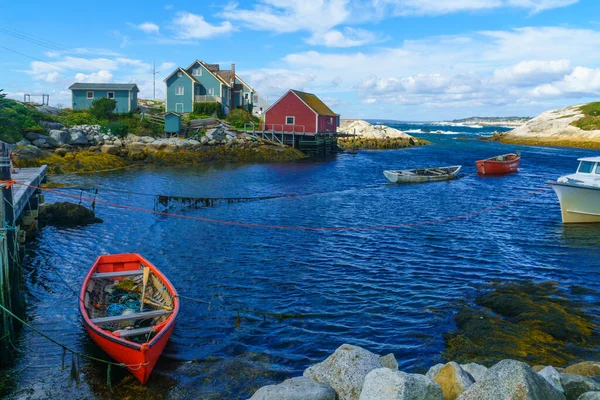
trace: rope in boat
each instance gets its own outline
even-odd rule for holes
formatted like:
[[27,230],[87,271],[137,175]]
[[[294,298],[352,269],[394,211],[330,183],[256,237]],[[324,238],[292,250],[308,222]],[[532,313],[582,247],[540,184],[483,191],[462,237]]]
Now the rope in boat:
[[502,208],[540,193],[548,189],[551,185],[545,185],[524,195],[489,207],[484,209],[456,216],[412,223],[399,224],[395,225],[380,225],[357,227],[317,227],[286,225],[270,225],[264,224],[222,220],[203,217],[197,217],[148,209],[105,201],[92,198],[86,198],[50,189],[11,180],[0,181],[0,184],[14,185],[20,185],[56,194],[65,197],[94,201],[98,204],[102,204],[110,207],[129,210],[158,215],[222,225],[264,229],[287,230],[335,232],[344,231],[385,230],[390,230],[413,227],[438,224],[473,217]]

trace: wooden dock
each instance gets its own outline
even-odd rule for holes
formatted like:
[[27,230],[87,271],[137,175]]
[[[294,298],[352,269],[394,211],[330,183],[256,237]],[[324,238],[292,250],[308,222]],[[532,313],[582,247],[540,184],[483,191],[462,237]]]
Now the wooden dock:
[[[8,155],[8,146],[0,141],[0,181],[7,181],[11,179],[26,185],[13,184],[15,185],[0,184],[0,221],[1,225],[0,230],[0,304],[17,315],[22,316],[24,311],[22,290],[23,286],[23,277],[22,264],[24,253],[24,245],[27,239],[36,235],[38,229],[37,220],[39,212],[39,204],[43,201],[39,190],[34,187],[40,187],[46,176],[47,165],[37,168],[23,168],[12,171],[10,159]],[[14,343],[14,339],[18,326],[6,312],[0,312],[0,364],[4,361],[8,362],[13,348],[9,343]]]

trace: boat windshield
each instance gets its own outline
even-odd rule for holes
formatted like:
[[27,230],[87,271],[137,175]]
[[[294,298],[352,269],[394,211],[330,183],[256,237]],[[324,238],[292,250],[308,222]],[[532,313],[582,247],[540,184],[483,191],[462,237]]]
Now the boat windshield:
[[596,174],[600,174],[600,163],[598,163],[596,167],[595,172]]
[[591,173],[594,169],[595,162],[586,161],[582,161],[580,164],[578,171],[580,173]]

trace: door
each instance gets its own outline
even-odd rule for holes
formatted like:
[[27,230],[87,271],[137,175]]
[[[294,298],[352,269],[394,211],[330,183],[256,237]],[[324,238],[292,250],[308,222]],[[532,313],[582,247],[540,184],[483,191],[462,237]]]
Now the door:
[[183,113],[184,111],[183,103],[176,103],[176,105],[175,112],[179,113]]

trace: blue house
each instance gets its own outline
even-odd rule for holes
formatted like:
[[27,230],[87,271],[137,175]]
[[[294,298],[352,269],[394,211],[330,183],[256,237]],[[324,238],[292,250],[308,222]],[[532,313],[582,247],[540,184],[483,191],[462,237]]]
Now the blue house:
[[227,115],[232,109],[241,108],[252,111],[252,105],[254,89],[247,84],[235,74],[235,64],[231,64],[231,70],[222,70],[218,64],[208,64],[202,61],[196,60],[186,68],[179,67],[164,80],[166,86],[165,112],[188,113],[192,112],[194,103],[217,102],[221,104],[223,114]]
[[102,98],[107,98],[116,100],[116,107],[115,112],[122,113],[133,111],[137,108],[137,96],[139,89],[136,84],[102,83],[74,83],[69,88],[72,92],[72,110],[85,110],[89,109],[93,101]]

